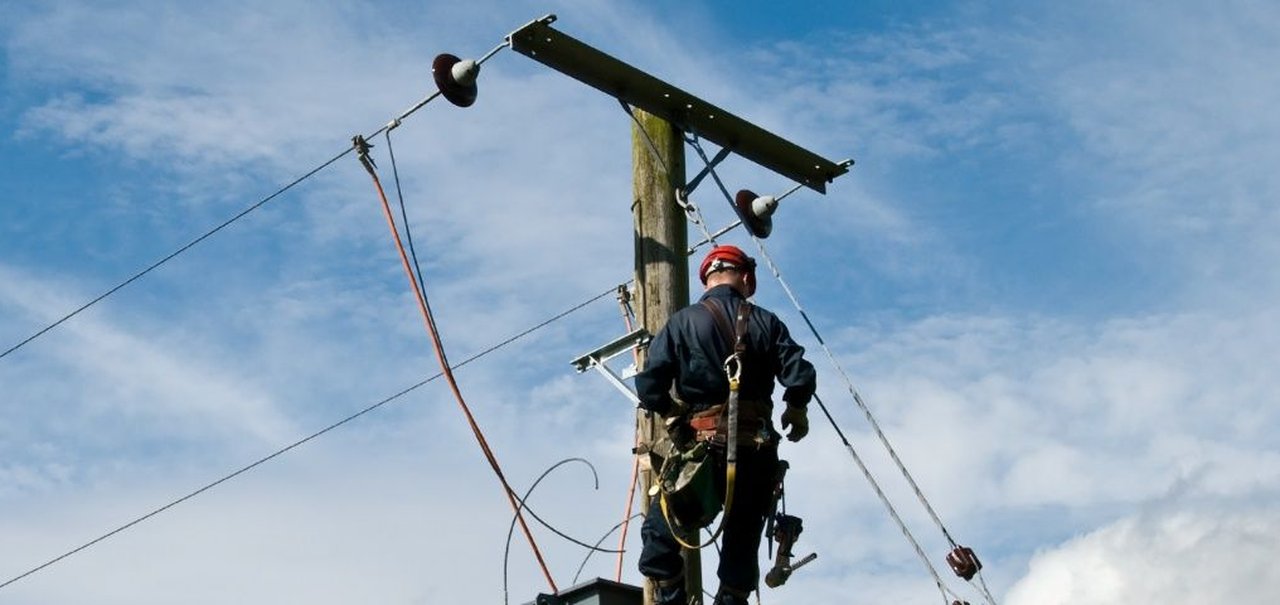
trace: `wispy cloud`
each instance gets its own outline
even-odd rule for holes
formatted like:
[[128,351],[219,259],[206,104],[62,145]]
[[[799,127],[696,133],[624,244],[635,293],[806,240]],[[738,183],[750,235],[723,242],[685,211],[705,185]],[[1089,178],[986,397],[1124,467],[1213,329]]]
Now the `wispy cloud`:
[[[1262,3],[1244,2],[1209,10],[1192,4],[1166,7],[1133,6],[1109,13],[1106,20],[1068,10],[1074,20],[1092,25],[1071,36],[1057,36],[1027,46],[1033,64],[1041,68],[1045,101],[1061,114],[1079,137],[1089,178],[1098,184],[1093,197],[1097,213],[1123,220],[1123,228],[1141,239],[1153,239],[1187,267],[1189,279],[1218,285],[1274,288],[1274,280],[1265,266],[1274,255],[1275,198],[1280,188],[1275,172],[1267,168],[1278,161],[1275,141],[1280,122],[1268,108],[1280,100],[1280,85],[1268,74],[1280,55],[1272,41],[1280,23],[1280,11]],[[1217,287],[1211,296],[1224,295]]]
[[[998,594],[1029,564],[1010,600],[1060,594],[1180,602],[1175,588],[1206,602],[1257,596],[1236,587],[1274,579],[1255,566],[1223,571],[1220,594],[1170,582],[1109,585],[1115,592],[1073,592],[1061,574],[1091,567],[1118,579],[1150,576],[1128,553],[1161,546],[1162,578],[1194,577],[1184,535],[1202,552],[1276,551],[1269,512],[1253,513],[1277,491],[1275,378],[1268,362],[1280,339],[1268,300],[1274,123],[1262,109],[1276,93],[1267,74],[1276,15],[1265,5],[1236,4],[1206,13],[1089,7],[999,20],[965,18],[815,39],[733,45],[675,36],[643,6],[604,4],[565,12],[559,25],[825,154],[860,160],[824,199],[803,191],[787,201],[770,244],[911,469],[961,539],[978,546]],[[428,347],[365,174],[351,158],[230,231],[0,366],[6,421],[0,428],[0,500],[17,512],[7,526],[6,569],[21,569],[27,552],[55,552],[196,485],[435,372]],[[168,210],[150,248],[117,224],[99,220],[112,266],[93,257],[53,278],[44,265],[0,264],[0,335],[20,334],[82,301],[81,277],[100,283],[211,217],[221,218],[344,147],[350,135],[379,125],[432,89],[426,64],[437,51],[477,56],[544,8],[424,6],[422,19],[387,19],[370,9],[321,4],[235,9],[217,3],[185,9],[60,3],[5,26],[8,58],[33,104],[21,108],[21,134],[71,164],[99,152],[121,179],[157,180],[166,197],[122,188],[111,212]],[[506,506],[449,394],[437,383],[399,406],[167,517],[161,524],[23,585],[22,598],[76,602],[86,585],[104,585],[95,602],[172,602],[166,582],[202,588],[192,602],[296,597],[308,579],[339,576],[315,599],[462,602],[468,586],[497,587]],[[506,50],[483,68],[479,103],[468,111],[434,103],[394,132],[396,155],[431,297],[455,361],[605,289],[631,273],[630,122],[612,101]],[[585,454],[601,465],[601,493],[583,496],[574,470],[534,502],[585,537],[618,521],[628,465],[630,408],[596,376],[572,376],[567,360],[622,333],[616,305],[607,300],[458,374],[518,488],[556,459]],[[807,520],[804,545],[822,558],[772,599],[782,603],[858,597],[932,603],[934,588],[831,434],[818,423],[812,439],[786,451],[795,463],[790,505]],[[821,367],[823,395],[934,556],[941,546],[795,316],[791,319]],[[1155,304],[1123,306],[1133,282],[1078,277],[1115,262],[1182,276]],[[780,194],[784,183],[733,159],[723,166],[728,184]],[[542,582],[517,543],[518,602]],[[717,227],[729,215],[709,183],[696,197]],[[1010,290],[1067,293],[1029,311],[1007,294]],[[580,550],[549,545],[559,579],[579,563]],[[385,186],[392,187],[386,142],[373,140]],[[791,317],[776,285],[763,283],[761,298]],[[148,582],[134,582],[133,556],[147,555]],[[381,565],[349,553],[387,552]],[[1083,314],[1073,299],[1105,300]],[[210,576],[256,579],[211,585]],[[92,207],[85,223],[110,216]]]
[[[43,428],[42,434],[26,435],[33,440],[72,439],[88,450],[127,450],[129,441],[219,439],[231,435],[264,443],[279,442],[295,430],[280,413],[272,397],[214,362],[182,352],[182,332],[158,336],[148,330],[121,325],[91,314],[66,324],[60,339],[49,339],[37,354],[40,375],[23,378],[10,367],[3,371],[9,375],[5,404],[9,412]],[[62,309],[71,307],[75,300],[69,294],[22,273],[0,266],[0,304],[16,313],[10,316],[36,318],[36,322],[48,322]],[[23,406],[33,406],[42,413],[20,412]],[[123,440],[113,445],[108,442],[118,437]]]

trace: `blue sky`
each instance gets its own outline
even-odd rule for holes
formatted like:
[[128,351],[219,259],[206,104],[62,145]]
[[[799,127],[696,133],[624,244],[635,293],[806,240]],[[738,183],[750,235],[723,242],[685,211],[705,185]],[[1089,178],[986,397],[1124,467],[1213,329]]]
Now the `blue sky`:
[[[1280,532],[1275,299],[1280,79],[1280,11],[1266,3],[900,3],[549,2],[303,4],[9,3],[0,30],[0,349],[14,344],[328,159],[431,92],[430,60],[441,51],[478,58],[527,21],[556,12],[558,28],[829,158],[858,160],[822,197],[804,189],[782,202],[767,250],[955,536],[984,556],[987,579],[1000,603],[1269,602],[1277,597]],[[365,172],[350,156],[0,362],[0,583],[435,373],[434,362]],[[444,384],[436,382],[102,543],[0,590],[0,600],[17,603],[496,602],[502,598],[502,549],[510,511]],[[451,358],[459,361],[631,277],[630,123],[614,101],[506,49],[484,65],[474,108],[431,102],[395,131],[393,142],[432,301]],[[568,360],[624,332],[616,304],[608,297],[458,371],[462,386],[516,490],[565,457],[589,458],[600,474],[598,490],[582,467],[556,471],[530,501],[543,517],[591,542],[621,518],[629,467],[630,406],[601,378],[574,374]],[[828,426],[817,421],[811,438],[782,452],[794,464],[789,505],[807,521],[801,548],[821,557],[764,602],[937,602],[938,591]],[[946,546],[882,452],[834,370],[776,282],[764,278],[757,299],[789,322],[819,368],[822,396],[940,569]],[[780,194],[791,184],[736,157],[721,166],[728,187]],[[523,602],[547,587],[523,543],[512,545],[511,602]],[[567,586],[585,554],[540,531],[556,582]],[[715,228],[731,217],[710,181],[693,198]],[[613,559],[594,556],[583,575],[613,577]],[[375,139],[375,157],[389,182],[386,140]],[[726,241],[756,249],[736,231]],[[630,554],[623,580],[637,580]]]

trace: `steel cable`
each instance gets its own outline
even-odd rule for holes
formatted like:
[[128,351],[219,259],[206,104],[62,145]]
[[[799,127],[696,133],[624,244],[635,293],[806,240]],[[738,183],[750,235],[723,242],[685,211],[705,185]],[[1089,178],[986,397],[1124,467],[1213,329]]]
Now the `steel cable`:
[[352,148],[348,148],[301,176],[239,212],[201,235],[104,292],[0,353],[2,359],[122,289],[192,248],[249,214],[265,205],[302,182],[323,170],[351,152]]
[[[951,546],[955,548],[959,546],[950,534],[880,427],[869,407],[863,400],[849,377],[828,346],[782,275],[780,269],[770,256],[761,239],[749,234],[774,276],[840,376],[857,405],[862,411],[882,444],[928,514]],[[942,591],[945,599],[950,589],[946,587],[936,569],[925,554],[898,515],[852,447],[844,440],[846,445],[876,491],[914,547]],[[724,195],[731,208],[735,207],[735,201],[716,173],[696,137],[686,139],[707,165],[711,175]],[[814,395],[821,409],[843,440],[843,435],[823,403]],[[982,580],[981,592],[991,605],[997,604]]]
[[[0,353],[0,359],[4,358],[84,311],[119,291],[183,253],[268,203],[333,164],[353,151],[352,147],[347,147],[341,152],[267,196],[247,207],[228,219],[116,285]],[[371,139],[398,126],[406,119],[440,95],[438,89],[408,108],[387,124],[366,135],[365,139]],[[477,65],[481,65],[502,49],[509,46],[509,41],[505,40],[477,61]]]

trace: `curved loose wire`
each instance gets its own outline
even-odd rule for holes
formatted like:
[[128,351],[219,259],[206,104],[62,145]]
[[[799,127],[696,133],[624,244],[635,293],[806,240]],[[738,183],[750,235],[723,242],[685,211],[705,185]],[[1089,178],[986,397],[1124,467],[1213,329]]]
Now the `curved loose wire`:
[[[545,470],[532,484],[520,499],[521,507],[528,512],[545,527],[562,537],[576,544],[586,547],[589,551],[588,556],[596,551],[612,553],[612,550],[598,548],[601,540],[592,545],[588,545],[568,536],[539,518],[527,504],[529,498],[533,492],[548,475],[559,467],[572,462],[579,462],[586,465],[591,471],[595,489],[599,488],[598,475],[594,466],[588,461],[582,458],[574,457],[561,460]],[[509,604],[509,581],[508,566],[511,540],[518,517],[513,514],[505,542],[503,560],[503,599],[504,605]]]

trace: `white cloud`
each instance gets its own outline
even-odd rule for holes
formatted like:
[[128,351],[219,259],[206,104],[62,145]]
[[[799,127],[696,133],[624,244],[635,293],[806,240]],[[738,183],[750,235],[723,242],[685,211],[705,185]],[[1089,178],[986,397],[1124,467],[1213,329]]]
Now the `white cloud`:
[[[1078,177],[1079,159],[1024,142],[1062,127],[1051,114],[1062,111],[1089,154],[1116,161],[1118,172],[1098,166],[1096,191],[1124,201],[1131,220],[1163,236],[1201,229],[1221,238],[1186,251],[1193,265],[1269,246],[1267,118],[1249,119],[1252,101],[1215,102],[1214,87],[1271,98],[1258,36],[1231,37],[1251,14],[1226,11],[1214,27],[1230,45],[1196,39],[1171,67],[1144,53],[1085,48],[1089,32],[1035,39],[991,29],[906,30],[785,49],[697,49],[634,6],[566,12],[559,26],[681,82],[699,80],[698,93],[826,153],[859,156],[859,168],[833,186],[834,199],[797,193],[769,244],[788,268],[812,266],[820,325],[854,325],[829,338],[918,479],[958,536],[980,550],[995,588],[1005,587],[1033,551],[1165,499],[1220,499],[1226,508],[1261,500],[1280,484],[1273,354],[1280,336],[1266,299],[1185,309],[1174,291],[1168,307],[1111,318],[1021,314],[989,293],[977,312],[948,306],[957,288],[984,289],[981,262],[956,242],[997,240],[1006,234],[988,224],[971,241],[956,237],[945,218],[919,210],[946,190],[980,198],[982,171],[931,185],[932,172],[902,174],[980,150],[1014,173],[1046,153],[1047,188]],[[365,176],[350,158],[275,213],[220,238],[129,290],[162,294],[109,301],[1,366],[7,402],[57,401],[69,415],[23,405],[0,428],[2,451],[23,453],[0,466],[0,499],[22,512],[7,526],[6,570],[73,543],[237,464],[244,450],[281,444],[435,371],[429,350]],[[336,6],[168,9],[151,18],[147,6],[105,12],[65,3],[9,28],[14,70],[51,91],[23,114],[25,133],[81,153],[87,148],[123,153],[131,172],[179,159],[179,175],[219,192],[234,172],[256,193],[340,149],[349,134],[381,123],[431,87],[425,65],[435,52],[478,55],[537,12],[430,5],[420,27]],[[14,587],[24,602],[87,600],[82,586],[104,585],[94,602],[172,602],[172,586],[198,586],[204,601],[291,599],[319,585],[312,599],[466,602],[469,587],[495,591],[506,507],[447,391],[438,382],[330,442],[316,443],[166,517]],[[435,103],[396,131],[396,150],[434,307],[454,361],[596,293],[630,273],[629,122],[612,101],[505,50],[483,69],[479,103],[468,111]],[[571,376],[567,360],[623,332],[615,308],[606,302],[458,374],[516,489],[557,458],[589,454],[601,468],[602,493],[582,496],[575,472],[541,490],[535,504],[585,537],[610,526],[621,513],[629,436],[627,403],[595,376]],[[934,602],[937,593],[816,412],[814,437],[794,448],[793,511],[806,517],[805,548],[821,558],[769,601]],[[1181,531],[1216,553],[1269,518],[1249,513],[1218,520],[1196,512],[1120,522],[1041,557],[1011,598],[1048,586],[1088,554],[1123,589],[1152,573],[1119,558]],[[827,400],[934,556],[938,541],[813,346]],[[4,268],[0,281],[4,334],[79,303],[32,268]],[[878,290],[863,266],[914,288],[900,297],[865,296],[881,312],[936,287],[939,302],[870,317],[852,316],[850,293]],[[76,447],[97,435],[127,446],[109,470],[66,463]],[[513,547],[515,601],[543,587],[518,537]],[[779,181],[736,162],[724,174],[763,191]],[[1193,203],[1232,186],[1242,182],[1221,218]],[[1134,12],[1159,50],[1180,44],[1187,19],[1169,36]],[[551,545],[558,580],[575,570],[581,552]],[[142,420],[143,427],[102,426],[104,406]],[[709,182],[697,201],[722,220],[726,211]],[[1275,578],[1247,565],[1222,585]],[[173,446],[173,463],[155,462],[154,439]],[[392,186],[384,142],[374,141],[385,185]],[[751,60],[752,75],[718,67]],[[995,76],[1026,57],[1035,67]],[[1226,66],[1198,91],[1197,75]],[[1106,224],[1111,208],[1081,211]],[[1182,286],[1208,292],[1232,281]],[[88,268],[94,282],[118,271]],[[1202,170],[1188,159],[1221,157]],[[1146,585],[1157,597],[1176,584]],[[978,204],[996,222],[1001,208]]]
[[[899,444],[909,465],[921,467],[928,482],[972,505],[1080,505],[1141,500],[1159,495],[1187,473],[1204,473],[1202,480],[1239,496],[1249,494],[1252,485],[1274,485],[1280,478],[1264,462],[1277,456],[1274,446],[1250,427],[1275,425],[1274,379],[1255,375],[1256,362],[1240,363],[1241,359],[1265,359],[1276,338],[1270,311],[1229,319],[1204,315],[1159,316],[1139,321],[1119,320],[1093,327],[1031,318],[1022,321],[957,318],[927,320],[905,330],[861,336],[872,343],[846,363],[873,409]],[[1239,469],[1238,458],[1252,456],[1262,464]],[[943,451],[964,453],[958,456],[937,456]],[[834,376],[825,384],[835,393]]]
[[[87,93],[56,96],[27,114],[26,123],[30,134],[51,132],[72,142],[86,143],[150,160],[164,154],[174,159],[198,161],[200,166],[292,161],[290,155],[333,136],[334,129],[367,127],[396,100],[413,67],[393,59],[406,51],[403,38],[388,36],[371,45],[365,36],[376,36],[390,29],[362,10],[306,10],[283,3],[243,10],[216,3],[195,7],[115,6],[108,10],[90,3],[63,3],[43,9],[17,26],[9,46],[19,73],[66,88],[70,85]],[[74,45],[49,41],[76,40]]]
[[[1063,11],[1073,20],[1090,25],[1073,35],[1043,40],[1027,46],[1032,61],[1044,82],[1043,96],[1077,133],[1089,157],[1080,164],[1098,183],[1096,212],[1123,220],[1123,229],[1141,242],[1153,238],[1188,266],[1189,278],[1213,284],[1199,295],[1217,300],[1243,298],[1276,285],[1268,260],[1276,255],[1273,232],[1280,219],[1272,202],[1280,188],[1273,166],[1280,160],[1274,141],[1280,133],[1280,121],[1268,108],[1280,101],[1280,87],[1269,74],[1280,55],[1272,41],[1280,27],[1280,11],[1267,3],[1244,2],[1210,8],[1193,4],[1158,7],[1135,5],[1099,13],[1096,5]],[[1094,170],[1105,162],[1109,169]]]
[[1078,605],[1131,603],[1197,604],[1202,603],[1268,603],[1280,598],[1280,574],[1273,562],[1280,553],[1280,511],[1269,508],[1239,510],[1229,505],[1221,509],[1200,508],[1151,512],[1123,519],[1032,557],[1028,574],[1012,588],[1004,602],[1009,605],[1040,604],[1069,604]]
[[[44,347],[27,366],[41,375],[24,377],[5,367],[11,385],[4,403],[14,417],[36,419],[36,415],[21,410],[36,403],[57,412],[59,419],[56,423],[39,422],[58,433],[77,426],[71,432],[97,433],[94,429],[112,426],[127,433],[147,427],[157,433],[196,439],[208,438],[208,431],[223,435],[248,436],[260,442],[278,442],[292,432],[292,425],[278,411],[274,398],[240,377],[236,377],[215,363],[181,351],[185,334],[171,332],[161,337],[143,330],[134,331],[88,312],[61,326],[61,338],[42,341]],[[78,302],[63,289],[0,265],[0,306],[14,310],[11,317],[31,318],[38,322],[51,322]]]

